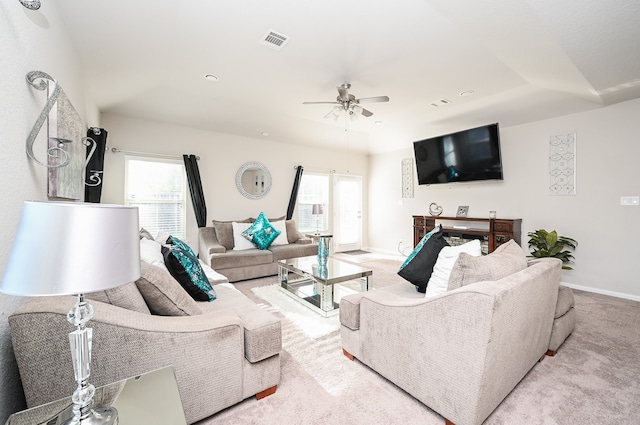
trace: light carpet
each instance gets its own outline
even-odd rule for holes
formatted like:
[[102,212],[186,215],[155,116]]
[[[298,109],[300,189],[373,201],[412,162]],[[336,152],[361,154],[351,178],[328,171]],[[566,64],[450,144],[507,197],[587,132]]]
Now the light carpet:
[[337,315],[325,317],[302,304],[302,301],[296,301],[282,291],[278,284],[254,287],[250,290],[258,297],[266,301],[294,325],[300,329],[309,338],[315,339],[335,331],[339,329],[339,319]]
[[[640,332],[640,303],[586,292],[574,291],[577,316],[576,329],[561,347],[555,357],[546,357],[534,367],[488,418],[484,425],[596,425],[631,425],[640,423]],[[311,338],[277,309],[266,304],[251,291],[253,287],[276,283],[276,276],[236,283],[236,287],[282,320],[283,350],[281,355],[282,377],[276,393],[259,401],[252,397],[202,421],[198,425],[239,424],[306,424],[310,425],[357,424],[412,424],[443,425],[442,417],[358,361],[350,361],[342,354],[339,332],[335,331],[316,339]],[[363,255],[352,257],[374,269],[374,286],[379,287],[399,281],[395,272],[401,262],[390,259],[372,258]]]

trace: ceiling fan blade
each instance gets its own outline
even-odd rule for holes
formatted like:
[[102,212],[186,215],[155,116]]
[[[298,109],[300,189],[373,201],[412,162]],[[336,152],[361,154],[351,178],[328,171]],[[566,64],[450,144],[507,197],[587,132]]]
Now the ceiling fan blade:
[[319,101],[315,102],[301,102],[304,104],[340,104],[339,102],[333,101]]
[[375,97],[370,97],[357,99],[358,103],[367,103],[382,102],[386,102],[390,101],[388,96],[377,96]]
[[374,114],[370,111],[366,109],[362,108],[361,116],[362,114],[365,117],[369,117],[373,115]]
[[337,90],[339,94],[338,98],[344,101],[348,101],[349,100],[348,87],[345,87],[344,85],[342,86],[337,87]]

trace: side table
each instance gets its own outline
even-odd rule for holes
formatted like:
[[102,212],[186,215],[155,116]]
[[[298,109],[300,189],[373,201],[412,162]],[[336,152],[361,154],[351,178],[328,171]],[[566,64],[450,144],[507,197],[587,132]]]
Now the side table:
[[[119,425],[151,425],[164,424],[187,425],[173,369],[170,365],[164,368],[120,381],[97,388],[94,398],[94,406],[109,405],[116,408],[118,412]],[[73,417],[71,395],[69,397],[12,414],[8,419],[5,425],[31,425],[35,424],[50,425],[64,424],[67,420]]]

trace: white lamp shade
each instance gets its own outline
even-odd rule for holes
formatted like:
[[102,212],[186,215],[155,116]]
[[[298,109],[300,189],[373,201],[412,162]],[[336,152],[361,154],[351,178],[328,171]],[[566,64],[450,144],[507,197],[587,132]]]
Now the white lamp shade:
[[137,207],[86,203],[25,201],[17,231],[0,286],[0,291],[10,295],[25,296],[65,295],[93,292],[112,288],[134,281],[140,277],[140,259],[138,213]]

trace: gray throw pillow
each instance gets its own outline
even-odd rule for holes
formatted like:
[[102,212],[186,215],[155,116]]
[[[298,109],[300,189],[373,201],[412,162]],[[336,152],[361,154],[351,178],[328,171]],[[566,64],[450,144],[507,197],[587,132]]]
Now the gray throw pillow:
[[[217,241],[227,250],[231,250],[234,248],[234,244],[233,229],[232,225],[233,221],[223,221],[213,220],[213,226],[215,230]],[[235,222],[242,223],[250,223],[252,222],[251,218],[243,220],[238,220]]]
[[165,270],[142,261],[141,264],[141,277],[135,282],[138,288],[150,310],[153,314],[167,316],[190,316],[202,314],[202,310],[193,299],[171,275]]
[[501,245],[493,252],[485,256],[476,257],[463,253],[460,254],[451,272],[447,289],[449,291],[473,283],[481,281],[495,281],[526,268],[528,264],[526,256],[523,250],[514,240],[511,240]]
[[113,288],[102,291],[86,294],[86,298],[110,304],[129,310],[146,314],[150,314],[150,311],[146,304],[144,299],[134,282],[133,282]]

